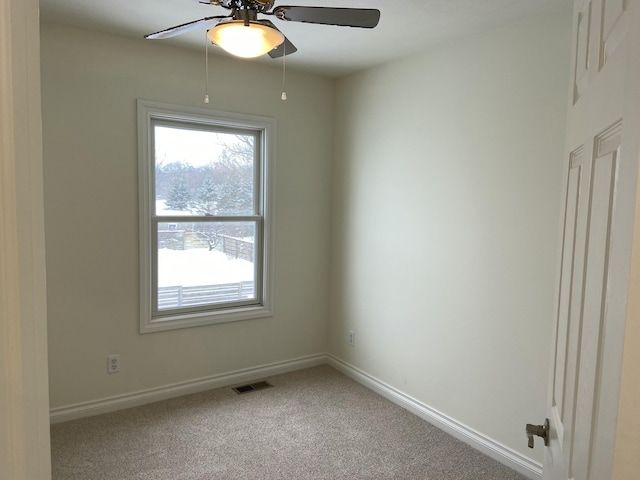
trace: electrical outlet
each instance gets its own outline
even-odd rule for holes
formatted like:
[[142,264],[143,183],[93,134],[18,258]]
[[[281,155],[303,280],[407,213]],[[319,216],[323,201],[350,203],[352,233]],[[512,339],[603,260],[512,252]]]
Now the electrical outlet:
[[116,373],[120,371],[119,354],[114,354],[116,355],[110,355],[106,358],[108,358],[108,372],[109,374],[114,373]]
[[353,347],[355,344],[355,332],[351,330],[350,329],[348,336],[348,344]]

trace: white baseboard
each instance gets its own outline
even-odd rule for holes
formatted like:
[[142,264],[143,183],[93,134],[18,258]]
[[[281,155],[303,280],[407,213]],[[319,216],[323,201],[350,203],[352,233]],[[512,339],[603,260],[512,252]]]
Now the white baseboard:
[[129,408],[212,389],[234,385],[288,372],[325,364],[327,363],[327,357],[324,353],[265,365],[197,379],[134,392],[50,409],[50,422],[53,424]]
[[327,358],[327,364],[384,397],[479,451],[501,463],[515,470],[528,478],[535,480],[542,478],[542,465],[522,455],[514,450],[491,439],[467,426],[424,404],[334,356],[329,354]]
[[533,480],[542,479],[542,468],[540,464],[466,426],[390,386],[370,375],[330,354],[320,354],[254,367],[149,389],[51,409],[50,420],[52,424],[115,411],[217,388],[235,385],[301,369],[327,364],[389,400],[492,458]]

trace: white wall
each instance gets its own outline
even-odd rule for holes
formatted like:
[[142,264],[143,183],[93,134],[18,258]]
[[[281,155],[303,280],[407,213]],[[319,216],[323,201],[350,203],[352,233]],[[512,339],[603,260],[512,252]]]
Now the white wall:
[[[329,351],[337,357],[504,445],[540,462],[542,449],[527,450],[524,423],[540,423],[544,420],[554,296],[565,120],[568,86],[571,16],[567,14],[526,20],[416,56],[343,79],[338,83],[334,175],[333,236]],[[356,331],[356,345],[349,348],[346,340],[348,329]]]
[[[219,110],[269,116],[277,118],[275,314],[272,318],[142,335],[138,334],[138,224],[136,98],[203,107],[204,85],[204,54],[171,47],[165,43],[125,38],[45,23],[41,28],[46,239],[48,295],[50,394],[53,408],[324,352],[326,347],[326,329],[329,265],[329,192],[332,148],[333,82],[316,76],[287,71],[288,101],[281,101],[281,62],[268,66],[216,56],[210,58],[210,108]],[[106,356],[119,352],[122,372],[111,375],[106,374]]]

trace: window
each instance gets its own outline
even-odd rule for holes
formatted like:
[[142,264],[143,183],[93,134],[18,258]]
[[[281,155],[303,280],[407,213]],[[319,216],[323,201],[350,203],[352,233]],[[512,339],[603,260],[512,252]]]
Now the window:
[[271,119],[174,106],[139,100],[138,105],[139,138],[140,258],[141,333],[264,317],[272,315],[271,249],[271,179],[273,139],[275,135],[275,121]]

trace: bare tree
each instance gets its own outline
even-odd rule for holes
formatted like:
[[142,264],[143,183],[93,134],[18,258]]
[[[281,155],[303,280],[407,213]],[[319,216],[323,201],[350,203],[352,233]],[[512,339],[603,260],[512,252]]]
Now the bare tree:
[[209,252],[213,250],[219,245],[226,233],[226,225],[222,223],[212,222],[207,222],[205,223],[197,222],[194,227],[195,232],[200,239],[208,243]]

